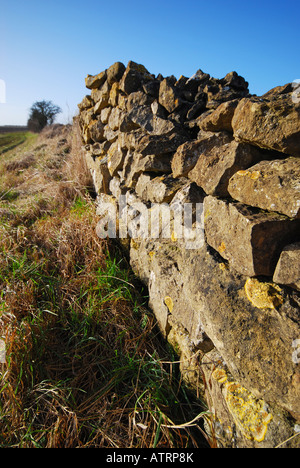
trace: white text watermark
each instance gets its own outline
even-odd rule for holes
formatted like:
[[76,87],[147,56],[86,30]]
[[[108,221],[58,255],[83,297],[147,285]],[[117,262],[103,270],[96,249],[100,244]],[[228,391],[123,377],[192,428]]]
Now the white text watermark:
[[0,103],[6,103],[6,84],[4,80],[2,79],[0,79]]
[[118,200],[118,204],[108,201],[102,201],[98,206],[97,213],[101,218],[97,225],[97,235],[101,238],[119,238],[123,239],[129,237],[133,239],[170,239],[174,242],[178,240],[182,240],[182,247],[189,249],[198,249],[202,247],[204,243],[203,203],[186,203],[180,204],[152,203],[150,207],[135,198],[131,199],[125,195],[121,195]]
[[300,362],[300,339],[294,339],[292,343],[292,347],[294,350],[292,353],[292,360],[294,364],[299,364]]
[[293,103],[297,104],[300,103],[300,79],[295,79],[292,84],[293,89],[292,98]]
[[0,363],[6,363],[6,348],[5,341],[2,339],[0,339]]

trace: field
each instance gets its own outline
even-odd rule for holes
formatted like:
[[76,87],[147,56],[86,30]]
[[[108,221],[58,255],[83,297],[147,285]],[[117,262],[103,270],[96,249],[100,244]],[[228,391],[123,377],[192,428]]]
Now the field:
[[43,131],[39,136],[24,132],[0,135],[0,341],[5,344],[5,362],[0,363],[0,448],[177,448],[214,446],[213,438],[208,439],[203,429],[203,421],[207,427],[208,413],[201,400],[192,393],[181,379],[176,355],[159,334],[154,317],[147,306],[147,292],[134,276],[120,246],[98,238],[95,232],[97,220],[91,180],[82,156],[79,139],[75,129],[69,126],[53,126]]

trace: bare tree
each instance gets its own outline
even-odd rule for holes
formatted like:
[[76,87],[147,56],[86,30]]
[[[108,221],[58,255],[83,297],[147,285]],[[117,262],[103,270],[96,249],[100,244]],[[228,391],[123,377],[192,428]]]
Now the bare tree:
[[60,107],[52,103],[52,101],[48,101],[42,100],[44,101],[38,101],[33,104],[30,109],[29,119],[27,123],[29,130],[36,132],[41,131],[46,125],[50,125],[54,123],[55,118],[57,114],[61,113],[62,111]]

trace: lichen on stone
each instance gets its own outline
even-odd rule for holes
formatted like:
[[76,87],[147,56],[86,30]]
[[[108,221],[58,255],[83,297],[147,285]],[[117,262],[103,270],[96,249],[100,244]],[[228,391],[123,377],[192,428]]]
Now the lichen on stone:
[[224,369],[217,368],[213,371],[212,376],[215,380],[216,380],[221,384],[226,382],[227,380],[227,375]]
[[167,306],[170,313],[172,313],[174,305],[173,302],[174,301],[170,298],[172,297],[167,296],[164,298],[164,302],[166,306]]
[[282,291],[280,287],[276,284],[272,283],[262,282],[255,278],[248,278],[245,284],[245,289],[246,295],[250,302],[256,307],[262,309],[266,308],[273,309],[283,304],[283,300]]
[[265,408],[265,404],[263,400],[256,399],[254,395],[244,388],[239,384],[235,382],[225,382],[225,400],[229,410],[237,426],[248,440],[254,440],[261,443],[265,438],[269,424],[273,418],[272,414],[268,413]]

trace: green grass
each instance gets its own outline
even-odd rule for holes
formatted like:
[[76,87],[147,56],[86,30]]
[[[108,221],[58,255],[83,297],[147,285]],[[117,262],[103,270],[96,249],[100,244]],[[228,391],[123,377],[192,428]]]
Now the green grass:
[[35,135],[30,132],[14,132],[12,133],[8,133],[0,134],[0,154],[6,153],[7,152],[26,142],[30,142],[30,141],[35,139],[37,135]]
[[[42,183],[34,198],[26,197],[26,187],[31,192],[30,186],[22,186],[23,205],[19,199],[0,199],[0,338],[6,341],[6,363],[0,365],[0,448],[23,448],[143,448],[158,447],[179,448],[208,446],[201,432],[200,420],[206,414],[203,403],[192,394],[182,381],[174,352],[161,336],[154,317],[147,307],[147,291],[134,276],[123,252],[117,245],[98,238],[96,234],[96,218],[94,202],[86,195],[86,187],[71,187],[62,167],[60,180],[49,171],[46,157],[44,176],[50,191],[46,192]],[[24,180],[29,175],[32,168],[28,166],[23,173]],[[191,426],[186,423],[198,416],[197,422]],[[67,163],[75,155],[65,155]]]

